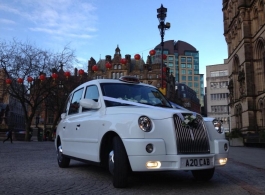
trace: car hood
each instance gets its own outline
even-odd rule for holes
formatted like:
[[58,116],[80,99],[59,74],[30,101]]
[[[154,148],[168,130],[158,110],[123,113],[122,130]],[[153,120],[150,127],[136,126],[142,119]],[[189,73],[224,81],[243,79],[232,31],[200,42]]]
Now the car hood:
[[121,114],[125,116],[127,114],[132,114],[145,115],[153,119],[159,119],[170,118],[174,115],[172,114],[177,114],[182,116],[181,113],[190,113],[194,114],[194,112],[188,111],[184,111],[180,109],[170,108],[165,108],[152,106],[148,107],[134,106],[118,106],[114,107],[108,107],[106,110],[106,114]]

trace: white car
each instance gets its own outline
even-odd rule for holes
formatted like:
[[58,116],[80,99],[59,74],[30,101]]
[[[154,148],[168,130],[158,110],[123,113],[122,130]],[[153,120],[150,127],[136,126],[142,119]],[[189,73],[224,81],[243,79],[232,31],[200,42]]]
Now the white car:
[[113,185],[117,188],[127,187],[129,171],[141,172],[190,170],[195,178],[199,180],[208,180],[212,178],[216,166],[222,166],[226,164],[229,150],[229,144],[220,128],[215,128],[216,123],[213,118],[204,118],[199,114],[183,109],[176,108],[166,99],[158,89],[153,86],[141,83],[136,77],[124,76],[117,80],[113,79],[99,79],[90,81],[83,84],[76,88],[69,96],[64,111],[61,115],[61,120],[58,125],[55,143],[57,154],[58,165],[63,168],[68,167],[70,163],[70,159],[96,163],[107,168],[113,176]]

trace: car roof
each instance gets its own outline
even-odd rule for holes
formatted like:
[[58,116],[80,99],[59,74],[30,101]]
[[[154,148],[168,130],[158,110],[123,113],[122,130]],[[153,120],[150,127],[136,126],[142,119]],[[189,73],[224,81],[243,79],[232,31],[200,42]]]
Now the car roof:
[[139,82],[141,83],[131,83],[119,80],[120,79],[93,79],[95,80],[88,81],[80,85],[73,90],[75,90],[79,88],[81,88],[88,85],[89,84],[94,84],[109,83],[116,83],[125,84],[140,85],[151,87],[156,88],[155,86],[143,83]]

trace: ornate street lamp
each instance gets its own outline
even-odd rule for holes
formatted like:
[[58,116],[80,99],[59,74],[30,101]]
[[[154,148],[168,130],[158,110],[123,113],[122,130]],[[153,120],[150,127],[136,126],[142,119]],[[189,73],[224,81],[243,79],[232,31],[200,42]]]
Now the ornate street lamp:
[[161,7],[157,9],[157,17],[159,21],[158,29],[159,29],[161,37],[161,86],[163,89],[163,76],[162,78],[163,72],[163,59],[162,55],[163,57],[164,44],[164,40],[165,30],[169,29],[170,27],[170,23],[168,22],[165,23],[165,19],[167,15],[166,16],[167,10],[167,8],[163,7],[162,3],[161,6]]

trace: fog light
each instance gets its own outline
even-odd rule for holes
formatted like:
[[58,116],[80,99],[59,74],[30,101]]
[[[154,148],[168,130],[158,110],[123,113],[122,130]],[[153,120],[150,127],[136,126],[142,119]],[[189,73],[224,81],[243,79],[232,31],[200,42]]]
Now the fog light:
[[153,151],[153,145],[152,144],[148,144],[147,146],[146,144],[146,150],[148,153],[152,153]]
[[219,159],[220,166],[221,165],[225,165],[227,162],[227,158],[221,158],[223,159]]
[[146,163],[146,167],[149,169],[156,169],[161,167],[161,162],[159,161],[149,161]]
[[228,149],[228,144],[226,142],[224,145],[224,150],[227,151]]

